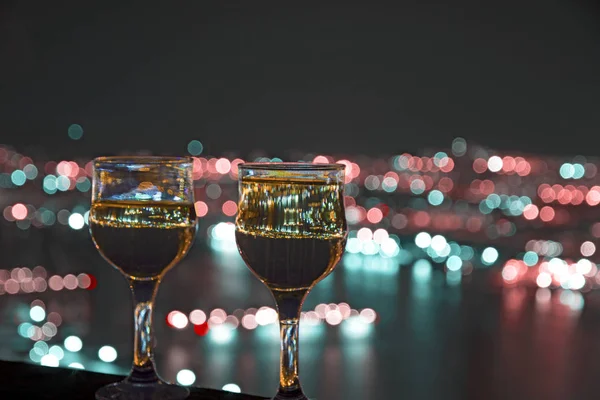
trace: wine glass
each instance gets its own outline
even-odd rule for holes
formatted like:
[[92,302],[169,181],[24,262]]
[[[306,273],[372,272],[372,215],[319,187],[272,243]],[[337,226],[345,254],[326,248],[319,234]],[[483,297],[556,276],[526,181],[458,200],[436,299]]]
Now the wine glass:
[[183,387],[164,383],[155,372],[153,357],[152,314],[154,301],[159,284],[165,274],[186,255],[194,240],[196,229],[192,172],[192,160],[188,158],[156,157],[101,157],[92,161],[94,166],[91,210],[89,215],[90,231],[96,247],[104,258],[127,278],[133,295],[134,305],[134,323],[135,329],[133,366],[129,375],[125,380],[105,386],[96,392],[96,399],[103,400],[114,399],[135,400],[184,399],[189,395],[189,390]]
[[343,200],[344,178],[344,165],[335,164],[283,163],[246,163],[239,165],[239,202],[236,223],[236,241],[240,254],[249,268],[270,290],[275,300],[279,315],[281,342],[279,390],[274,399],[300,400],[307,399],[302,390],[298,375],[298,336],[300,312],[305,298],[314,285],[330,274],[342,256],[345,244],[347,232]]

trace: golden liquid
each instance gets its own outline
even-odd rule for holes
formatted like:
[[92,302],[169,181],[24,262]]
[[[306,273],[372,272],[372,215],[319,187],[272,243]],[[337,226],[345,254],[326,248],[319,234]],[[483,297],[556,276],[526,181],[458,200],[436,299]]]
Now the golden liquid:
[[248,266],[266,285],[275,290],[289,290],[308,289],[331,272],[340,259],[344,249],[346,234],[346,225],[343,206],[343,183],[328,183],[305,180],[284,180],[246,177],[240,183],[240,199],[239,210],[236,222],[236,239],[240,253]]
[[147,279],[159,277],[183,258],[191,247],[196,229],[196,215],[193,203],[137,201],[105,201],[92,204],[89,216],[91,233],[95,244],[101,254],[114,266],[124,274],[134,279]]

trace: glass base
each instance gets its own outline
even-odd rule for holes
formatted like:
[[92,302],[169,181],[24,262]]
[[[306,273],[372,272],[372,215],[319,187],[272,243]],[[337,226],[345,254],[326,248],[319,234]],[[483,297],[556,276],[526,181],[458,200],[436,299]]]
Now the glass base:
[[187,388],[180,386],[165,383],[161,382],[149,384],[133,383],[127,380],[115,383],[100,388],[96,393],[94,397],[98,400],[181,400],[185,399],[189,396],[190,392]]

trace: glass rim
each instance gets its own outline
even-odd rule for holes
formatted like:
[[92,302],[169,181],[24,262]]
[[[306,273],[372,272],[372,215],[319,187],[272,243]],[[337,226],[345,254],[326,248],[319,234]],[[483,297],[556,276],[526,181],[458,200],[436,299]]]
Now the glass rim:
[[343,164],[337,163],[326,163],[292,162],[251,162],[249,163],[242,163],[238,164],[238,169],[272,171],[289,171],[293,172],[296,171],[300,172],[305,171],[338,171],[343,170],[347,167]]
[[143,164],[154,165],[179,164],[193,164],[193,158],[185,156],[135,156],[104,156],[93,158],[93,165],[98,166],[106,165],[108,166],[132,164],[143,165]]

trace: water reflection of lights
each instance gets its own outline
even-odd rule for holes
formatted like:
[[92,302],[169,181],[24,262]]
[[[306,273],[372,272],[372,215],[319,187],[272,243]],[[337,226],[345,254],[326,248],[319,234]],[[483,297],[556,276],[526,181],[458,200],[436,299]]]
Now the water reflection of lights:
[[[192,310],[187,317],[183,312],[176,310],[169,312],[166,319],[167,325],[178,330],[184,330],[191,323],[196,334],[200,336],[208,335],[209,339],[216,344],[226,344],[235,339],[236,330],[240,327],[248,331],[256,331],[259,338],[279,338],[277,311],[270,307],[264,306],[257,309],[253,308],[245,310],[236,310],[231,314],[227,314],[222,308],[217,308],[207,313],[198,309]],[[343,302],[338,304],[333,303],[327,304],[323,303],[319,304],[312,310],[301,313],[300,322],[305,339],[320,335],[325,326],[340,326],[343,332],[351,330],[370,332],[372,328],[362,329],[355,324],[372,325],[378,320],[378,314],[371,308],[365,308],[360,310],[352,309],[347,303]],[[349,328],[344,326],[348,324],[353,326]]]
[[600,285],[600,276],[597,265],[587,258],[582,258],[576,261],[568,258],[561,258],[557,256],[550,256],[546,254],[557,254],[557,250],[551,248],[556,244],[540,241],[530,241],[526,247],[530,249],[521,256],[522,260],[512,259],[506,261],[501,271],[501,275],[505,283],[510,285],[521,284],[531,284],[541,288],[558,288],[581,291],[587,291]]
[[446,275],[446,281],[448,285],[453,286],[460,284],[462,280],[462,275],[460,271],[449,271]]
[[211,341],[217,344],[226,344],[230,342],[234,339],[235,335],[234,329],[230,326],[226,324],[222,324],[220,325],[216,325],[211,328],[209,333],[209,337]]
[[563,290],[560,294],[559,300],[561,304],[565,305],[569,307],[574,311],[581,311],[584,306],[584,299],[581,293],[575,291],[567,290]]
[[341,330],[344,336],[351,339],[360,339],[368,337],[372,332],[373,328],[371,324],[364,323],[360,317],[354,316],[350,318],[341,326]]
[[228,252],[237,253],[237,246],[235,240],[235,227],[233,223],[229,222],[221,222],[208,228],[209,242],[212,249],[219,252]]

